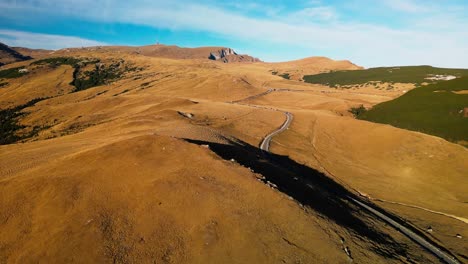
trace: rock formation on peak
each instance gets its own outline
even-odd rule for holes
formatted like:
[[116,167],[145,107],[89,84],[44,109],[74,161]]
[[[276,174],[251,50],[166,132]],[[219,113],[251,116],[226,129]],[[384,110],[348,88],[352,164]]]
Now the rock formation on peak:
[[209,58],[209,59],[214,60],[219,60],[220,58],[220,56],[213,52],[211,52]]
[[261,61],[257,58],[247,55],[240,55],[237,53],[231,48],[224,48],[222,49],[217,51],[211,52],[208,58],[211,60],[221,61],[225,63],[234,62],[257,62]]
[[205,60],[208,59],[217,61],[221,61],[226,63],[231,62],[260,62],[260,59],[247,55],[240,55],[231,48],[223,47],[214,47],[210,46],[206,47],[187,48],[171,45],[155,44],[157,45],[151,45],[134,47],[126,46],[113,46],[91,47],[85,49],[90,51],[95,50],[117,52],[136,54],[145,56],[175,59],[201,59]]

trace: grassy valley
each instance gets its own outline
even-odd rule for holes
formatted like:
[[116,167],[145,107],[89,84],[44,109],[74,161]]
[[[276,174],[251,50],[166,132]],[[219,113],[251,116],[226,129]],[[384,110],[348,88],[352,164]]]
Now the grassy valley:
[[417,88],[392,101],[384,102],[375,106],[371,110],[358,113],[357,118],[374,122],[389,124],[398,127],[438,136],[453,142],[460,142],[467,146],[468,136],[468,118],[465,116],[464,109],[468,107],[468,94],[459,93],[468,89],[468,76],[452,80],[435,83],[430,85]]
[[[362,107],[353,108],[349,110],[359,119],[380,123],[389,124],[397,127],[420,132],[441,137],[449,141],[459,143],[466,146],[468,139],[468,119],[464,110],[468,105],[468,96],[465,92],[468,88],[468,69],[448,69],[425,66],[408,66],[406,67],[385,67],[351,71],[339,71],[314,75],[304,76],[305,82],[327,85],[333,87],[337,86],[358,85],[375,82],[396,83],[415,83],[416,88],[393,100],[378,104],[367,110]],[[443,80],[447,75],[449,80]]]
[[364,84],[370,82],[407,83],[412,83],[419,84],[431,82],[431,76],[440,75],[449,75],[459,77],[468,75],[468,69],[457,69],[439,68],[428,66],[404,66],[398,67],[381,67],[362,70],[340,71],[335,71],[313,75],[307,75],[303,77],[304,81],[308,83],[328,85],[330,86],[343,85],[349,85]]

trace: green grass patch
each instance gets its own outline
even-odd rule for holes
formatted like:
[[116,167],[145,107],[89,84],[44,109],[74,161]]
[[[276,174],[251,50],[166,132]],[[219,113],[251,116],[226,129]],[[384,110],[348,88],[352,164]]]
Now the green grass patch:
[[358,106],[360,107],[353,107],[348,111],[351,113],[356,117],[358,117],[367,111],[367,109],[362,105]]
[[[31,63],[31,65],[49,65],[53,67],[57,67],[61,65],[69,65],[74,67],[73,80],[70,84],[76,87],[72,92],[76,92],[102,85],[107,84],[120,78],[125,72],[140,71],[144,69],[140,67],[131,67],[122,60],[108,64],[100,63],[100,60],[95,58],[57,57],[42,59]],[[91,70],[85,70],[89,64],[95,64],[95,67]]]
[[108,66],[101,64],[96,64],[94,69],[90,71],[82,71],[82,67],[78,65],[75,68],[73,75],[73,80],[71,84],[77,88],[72,92],[76,92],[88,89],[97,86],[109,83],[110,82],[119,79],[123,73],[119,68],[118,64],[112,64]]
[[11,144],[30,137],[37,135],[41,128],[36,126],[32,128],[32,131],[28,133],[19,135],[21,134],[17,133],[27,127],[19,124],[19,118],[27,113],[21,111],[26,108],[34,105],[38,102],[48,98],[36,98],[22,105],[17,106],[12,108],[4,109],[0,110],[0,145]]
[[376,105],[371,109],[358,114],[356,118],[374,122],[388,124],[401,128],[425,133],[441,137],[449,141],[455,142],[462,141],[468,141],[468,118],[463,116],[463,109],[468,106],[468,94],[456,94],[452,91],[468,90],[468,77],[463,77],[453,80],[440,82],[416,88],[396,99]]
[[7,79],[16,78],[23,76],[27,74],[27,72],[22,72],[18,71],[25,68],[23,67],[15,67],[17,68],[13,68],[2,70],[0,72],[0,78],[3,78]]
[[279,72],[277,71],[271,71],[272,75],[276,75],[281,77],[285,79],[289,79],[288,80],[290,79],[290,75],[289,73],[285,73],[279,74]]
[[[57,67],[61,65],[69,65],[74,67],[73,78],[71,85],[75,86],[74,92],[85,90],[93,87],[105,84],[110,81],[116,79],[120,77],[120,73],[118,70],[118,64],[112,64],[106,68],[105,64],[99,63],[101,61],[98,59],[94,59],[67,57],[55,57],[53,58],[48,58],[36,61],[31,63],[31,65],[43,65],[47,64],[53,67]],[[96,64],[94,69],[89,71],[82,70],[89,64]]]
[[289,81],[290,77],[289,73],[283,73],[285,74],[280,74],[279,76],[285,79],[288,79]]
[[419,84],[432,81],[425,79],[431,75],[451,75],[459,77],[464,76],[468,76],[468,69],[457,69],[437,68],[429,66],[402,66],[400,67],[386,67],[372,68],[364,70],[358,70],[338,71],[313,75],[307,75],[303,78],[305,82],[310,83],[327,85],[331,86],[342,85],[354,85],[377,81],[395,83],[412,83]]
[[41,65],[48,64],[52,66],[68,65],[73,66],[84,60],[72,57],[52,57],[54,58],[49,58],[38,60],[34,62],[33,62],[29,65]]

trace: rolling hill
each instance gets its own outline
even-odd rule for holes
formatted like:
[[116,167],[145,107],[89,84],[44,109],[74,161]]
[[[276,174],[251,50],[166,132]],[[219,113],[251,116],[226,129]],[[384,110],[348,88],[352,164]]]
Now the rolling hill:
[[339,71],[350,70],[350,71],[362,69],[362,67],[358,66],[351,62],[346,60],[337,61],[324,57],[310,57],[302,59],[293,61],[274,63],[271,65],[273,69],[272,72],[277,75],[286,77],[295,80],[302,80],[304,76],[330,72],[331,71]]
[[32,59],[32,57],[25,55],[2,43],[0,43],[0,66],[11,63],[15,62],[28,60]]
[[86,48],[91,50],[106,51],[143,55],[150,57],[156,57],[176,59],[208,59],[221,61],[225,63],[234,62],[257,62],[261,60],[248,55],[237,54],[233,49],[225,47],[208,47],[186,48],[173,45],[166,45],[158,44],[156,45],[150,45],[137,47],[121,46],[105,46]]
[[[189,49],[161,46],[138,47],[100,47],[61,49],[32,60],[18,62],[0,67],[0,110],[2,141],[0,151],[0,263],[61,262],[142,263],[350,263],[435,263],[438,259],[395,229],[343,197],[350,196],[378,205],[459,259],[466,260],[466,223],[458,219],[468,219],[466,200],[467,149],[436,137],[352,118],[348,112],[349,107],[361,104],[374,106],[394,99],[397,95],[391,90],[339,89],[282,78],[278,75],[294,70],[306,74],[360,68],[347,61],[338,62],[323,58],[283,63],[224,63],[223,59],[209,60],[210,53],[225,49],[216,47]],[[263,138],[282,125],[286,111],[294,116],[291,126],[273,138],[269,156],[257,149]]]
[[358,118],[364,120],[392,125],[398,127],[438,136],[450,141],[466,145],[468,141],[468,120],[465,113],[468,103],[468,97],[466,93],[468,69],[457,69],[437,68],[429,66],[406,66],[402,67],[391,67],[373,68],[365,70],[349,71],[338,71],[313,75],[304,76],[305,82],[345,88],[359,87],[370,84],[377,88],[383,89],[383,83],[389,83],[386,89],[392,89],[394,83],[410,83],[416,85],[416,89],[412,90],[393,100],[376,105],[369,110],[356,112]]

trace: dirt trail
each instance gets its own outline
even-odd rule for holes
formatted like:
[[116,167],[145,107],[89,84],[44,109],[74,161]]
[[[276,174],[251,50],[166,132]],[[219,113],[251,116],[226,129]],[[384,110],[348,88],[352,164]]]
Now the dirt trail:
[[466,224],[468,224],[468,219],[466,218],[461,217],[445,213],[438,211],[433,210],[418,206],[414,205],[407,204],[403,203],[390,201],[382,199],[375,198],[371,198],[371,200],[387,203],[399,205],[407,207],[414,208],[441,215],[458,220],[465,223]]

